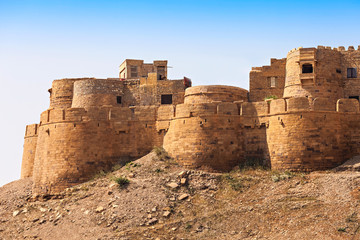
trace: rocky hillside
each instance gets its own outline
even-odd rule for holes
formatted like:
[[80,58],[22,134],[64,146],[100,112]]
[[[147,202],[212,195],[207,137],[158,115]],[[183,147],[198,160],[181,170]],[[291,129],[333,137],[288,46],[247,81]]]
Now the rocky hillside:
[[314,172],[309,174],[301,173],[275,172],[257,167],[236,168],[230,173],[212,173],[184,169],[166,156],[164,152],[158,150],[123,167],[117,167],[111,173],[99,173],[93,180],[66,190],[57,198],[38,201],[31,200],[31,179],[12,182],[0,188],[0,239],[157,239],[360,239],[360,212],[359,208],[360,190],[360,173],[353,170],[349,164],[340,171]]

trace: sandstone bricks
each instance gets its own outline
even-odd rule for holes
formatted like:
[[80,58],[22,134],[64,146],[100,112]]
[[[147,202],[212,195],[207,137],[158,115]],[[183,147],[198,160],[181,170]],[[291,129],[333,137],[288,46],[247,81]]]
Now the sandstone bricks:
[[154,146],[163,146],[176,161],[189,168],[201,168],[218,171],[227,171],[237,165],[248,161],[259,160],[275,169],[302,171],[322,170],[334,167],[351,157],[360,154],[360,124],[359,103],[360,89],[359,78],[352,69],[357,68],[360,51],[351,48],[347,51],[342,48],[334,49],[319,46],[318,48],[300,48],[290,51],[286,59],[271,59],[271,65],[254,68],[250,74],[250,92],[240,88],[228,86],[198,86],[188,88],[188,80],[167,80],[166,61],[156,61],[152,64],[146,64],[141,60],[126,60],[120,67],[120,78],[102,79],[87,78],[55,80],[50,91],[50,107],[40,115],[40,123],[27,126],[25,137],[21,178],[34,177],[34,194],[56,194],[70,186],[89,180],[97,172],[103,169],[110,169],[114,164],[123,163],[142,156],[150,152]]

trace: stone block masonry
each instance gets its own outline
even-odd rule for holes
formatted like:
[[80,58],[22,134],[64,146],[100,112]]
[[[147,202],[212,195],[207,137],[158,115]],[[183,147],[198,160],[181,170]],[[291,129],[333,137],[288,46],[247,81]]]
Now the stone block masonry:
[[191,87],[189,79],[167,80],[167,61],[154,61],[151,65],[139,60],[125,60],[120,67],[119,78],[97,79],[91,78],[62,79],[53,81],[50,92],[50,107],[40,115],[40,123],[26,126],[21,178],[32,177],[34,181],[33,191],[34,195],[54,195],[69,187],[91,179],[99,170],[106,170],[118,163],[124,163],[143,156],[151,151],[154,146],[163,146],[176,161],[189,168],[202,168],[217,171],[227,171],[246,161],[259,160],[275,169],[281,170],[302,171],[324,170],[337,166],[353,156],[360,154],[360,120],[359,107],[360,89],[358,73],[360,50],[319,46],[315,48],[299,48],[291,50],[285,59],[271,59],[271,65],[253,68],[250,73],[250,91],[237,87],[216,85]]

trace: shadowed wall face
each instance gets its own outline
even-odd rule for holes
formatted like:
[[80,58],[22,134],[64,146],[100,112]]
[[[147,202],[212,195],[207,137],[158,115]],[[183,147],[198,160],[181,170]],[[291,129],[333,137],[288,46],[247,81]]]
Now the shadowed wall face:
[[24,140],[23,154],[21,170],[21,179],[29,177],[32,177],[33,173],[33,169],[36,150],[38,133],[38,124],[34,124],[26,126],[26,130]]

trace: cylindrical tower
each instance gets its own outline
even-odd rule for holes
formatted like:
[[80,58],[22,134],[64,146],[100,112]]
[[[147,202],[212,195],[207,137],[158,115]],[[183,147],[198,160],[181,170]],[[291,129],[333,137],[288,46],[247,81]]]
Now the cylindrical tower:
[[123,83],[119,80],[97,79],[88,79],[84,80],[79,80],[74,83],[74,96],[72,106],[74,108],[83,108],[107,106],[121,106],[122,102],[122,87]]
[[[34,182],[33,193],[37,195],[51,195],[56,194],[68,187],[81,183],[88,180],[97,172],[102,169],[106,169],[113,165],[117,160],[111,144],[112,135],[114,134],[109,121],[82,121],[81,112],[73,116],[67,115],[68,118],[63,121],[59,121],[44,123],[39,127],[38,140],[34,165],[33,180]],[[49,114],[45,111],[42,115]],[[46,118],[46,116],[41,117]]]
[[26,126],[26,130],[24,140],[24,145],[22,162],[21,171],[21,179],[29,177],[32,177],[33,173],[34,162],[37,143],[37,139],[38,135],[37,133],[38,129],[38,124],[34,124]]
[[301,48],[290,51],[287,56],[286,69],[286,76],[284,92],[284,98],[295,97],[307,97],[311,100],[317,97],[325,97],[335,103],[336,100],[343,97],[341,69],[341,54],[336,50],[321,48]]
[[176,106],[175,118],[170,123],[169,129],[164,138],[164,148],[181,164],[189,168],[207,167],[214,170],[227,171],[244,160],[244,137],[241,133],[239,128],[240,118],[238,105],[232,101],[242,100],[247,101],[247,91],[241,88],[225,86],[198,86],[186,89],[185,94],[185,104],[180,104]]
[[52,88],[48,91],[50,91],[50,108],[58,108],[63,109],[70,108],[72,104],[73,94],[73,88],[74,82],[78,80],[76,79],[62,79],[58,80],[54,80],[52,84]]
[[248,101],[248,91],[244,89],[237,87],[221,85],[207,85],[203,86],[198,86],[187,88],[185,91],[185,97],[184,104],[209,103],[215,101],[225,102],[244,101]]
[[299,112],[293,112],[290,114],[274,115],[269,118],[269,127],[267,130],[267,140],[269,152],[271,160],[271,169],[276,170],[311,171],[329,169],[337,166],[343,163],[345,154],[348,149],[347,146],[341,119],[341,115],[336,112],[315,112],[309,111],[305,112],[301,111]]

